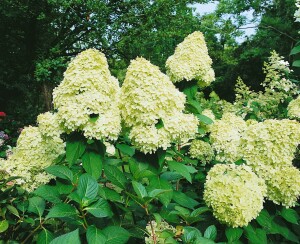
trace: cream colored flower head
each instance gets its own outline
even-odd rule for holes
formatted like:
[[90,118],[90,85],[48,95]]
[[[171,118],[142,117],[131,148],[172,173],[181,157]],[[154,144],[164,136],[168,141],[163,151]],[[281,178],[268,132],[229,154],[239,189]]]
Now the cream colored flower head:
[[298,97],[290,102],[287,108],[288,112],[288,117],[291,118],[300,119],[300,96],[298,96]]
[[71,61],[64,75],[64,79],[60,85],[54,90],[53,95],[54,108],[58,110],[57,116],[65,132],[69,133],[76,130],[83,131],[86,137],[101,140],[116,140],[121,129],[121,119],[118,105],[119,101],[120,89],[117,79],[111,76],[106,59],[104,54],[94,49],[88,49],[80,54]]
[[193,140],[190,147],[189,153],[191,157],[191,158],[195,158],[199,160],[203,163],[209,163],[214,157],[214,152],[210,144],[201,140]]
[[263,179],[265,180],[267,187],[267,198],[275,203],[275,204],[282,205],[288,208],[295,206],[300,196],[300,170],[293,166],[289,165],[287,166],[281,166],[277,167],[269,166],[261,166],[259,169],[257,174]]
[[162,243],[166,243],[166,238],[163,234],[164,231],[167,231],[171,233],[175,236],[176,232],[176,230],[173,226],[162,220],[160,223],[156,223],[158,222],[152,220],[150,225],[150,223],[147,224],[146,229],[148,235],[149,236],[145,237],[145,243],[148,244]]
[[292,161],[298,145],[300,144],[300,123],[296,121],[286,119],[280,120],[270,119],[263,122],[256,123],[249,125],[243,134],[242,137],[240,149],[244,159],[255,171],[259,171],[260,167],[266,165],[277,167],[281,165],[292,165]]
[[[38,127],[31,127],[31,126],[23,129],[18,139],[16,148],[13,155],[5,162],[3,167],[6,172],[8,176],[20,176],[21,178],[16,180],[16,183],[21,185],[25,190],[31,191],[38,187],[39,185],[47,183],[53,177],[44,173],[44,169],[52,164],[55,159],[61,154],[65,153],[65,143],[61,139],[57,137],[51,138],[47,137],[43,137]],[[37,177],[38,174],[41,177]]]
[[159,148],[165,149],[173,143],[183,143],[195,137],[198,129],[198,120],[193,114],[184,114],[183,112],[185,101],[185,95],[178,90],[166,75],[161,72],[158,67],[153,65],[144,58],[139,58],[133,60],[128,68],[124,82],[121,89],[121,96],[120,107],[122,118],[126,126],[131,129],[129,136],[135,146],[141,151],[145,153],[153,153]]
[[242,118],[237,116],[233,113],[224,113],[221,120],[217,120],[211,125],[210,129],[211,135],[210,133],[210,138],[213,149],[217,152],[216,159],[223,162],[232,163],[242,158],[242,155],[240,151],[240,146],[242,133],[247,127],[246,122]]
[[185,38],[183,42],[178,45],[175,50],[175,53],[167,59],[166,64],[167,74],[173,82],[178,82],[184,80],[190,81],[194,79],[198,81],[198,86],[203,87],[208,86],[215,78],[214,70],[211,68],[212,62],[211,58],[209,57],[207,47],[202,32],[196,31]]
[[122,101],[120,102],[120,106],[122,117],[125,123],[129,127],[140,123],[150,125],[167,116],[171,116],[175,112],[184,110],[185,99],[185,95],[178,90],[166,75],[161,72],[158,67],[152,64],[147,60],[143,58],[136,58],[138,59],[132,60],[127,70],[126,76],[121,89],[121,95]]
[[253,173],[250,167],[243,165],[238,166],[234,164],[216,164],[209,172],[206,179],[204,194],[204,200],[209,207],[212,207],[214,216],[222,223],[224,223],[232,227],[241,227],[245,226],[253,219],[255,219],[263,208],[264,197],[266,194],[266,187],[264,181],[256,176],[258,175]]

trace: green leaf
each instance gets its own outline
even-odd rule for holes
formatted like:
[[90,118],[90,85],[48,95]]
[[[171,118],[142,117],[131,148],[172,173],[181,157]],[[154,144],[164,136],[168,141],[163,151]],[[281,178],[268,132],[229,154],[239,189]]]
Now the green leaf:
[[178,173],[188,180],[191,184],[192,180],[192,179],[188,169],[187,168],[184,164],[174,161],[170,161],[168,162],[169,168],[173,171],[174,171]]
[[196,228],[194,227],[186,226],[182,229],[184,230],[183,233],[183,241],[186,243],[195,243],[195,242],[198,238],[202,237],[202,235],[200,231]]
[[200,215],[205,212],[210,211],[211,211],[211,209],[207,207],[201,207],[196,209],[191,213],[191,217],[196,217]]
[[109,226],[102,230],[102,233],[106,236],[107,240],[106,240],[105,244],[126,244],[130,236],[129,232],[123,228],[118,226]]
[[171,201],[173,194],[173,190],[171,184],[167,181],[163,179],[161,179],[157,177],[153,177],[149,178],[149,185],[147,188],[148,192],[151,192],[157,189],[167,190],[166,191],[166,192],[157,196],[160,202],[165,206],[167,206]]
[[28,211],[36,214],[41,218],[45,209],[45,200],[40,197],[33,197],[28,199],[29,201]]
[[255,229],[250,225],[252,224],[249,224],[245,227],[244,227],[246,238],[249,240],[250,244],[267,244],[267,238],[266,231],[262,229]]
[[148,194],[145,187],[140,183],[135,181],[132,181],[133,188],[135,192],[139,197],[143,198],[147,196],[148,196]]
[[206,229],[204,233],[204,237],[214,241],[216,239],[217,235],[217,230],[215,226],[213,225],[210,226]]
[[190,112],[194,114],[201,114],[202,110],[199,102],[195,100],[189,100],[186,104],[186,109]]
[[130,145],[122,144],[118,144],[120,143],[116,144],[116,148],[120,150],[123,154],[129,155],[131,157],[135,154],[135,150],[134,148],[129,146]]
[[263,209],[260,213],[258,217],[256,219],[257,222],[263,227],[269,230],[270,229],[271,229],[272,218],[268,212],[266,211],[268,210]]
[[192,86],[187,86],[189,87],[184,88],[183,93],[187,96],[187,100],[192,100],[194,99],[197,92],[198,86],[197,84],[193,84]]
[[194,243],[192,244],[215,244],[215,242],[211,240],[204,237],[198,237]]
[[48,244],[54,239],[54,235],[49,231],[47,229],[43,228],[43,229],[38,235],[37,240],[37,244]]
[[2,233],[6,231],[8,229],[9,225],[8,221],[7,220],[3,220],[1,221],[0,222],[0,233]]
[[60,218],[73,216],[78,214],[77,213],[76,208],[71,205],[70,205],[66,203],[59,203],[61,204],[54,205],[54,207],[50,209],[50,210],[47,216],[46,215],[46,219],[53,218]]
[[162,167],[165,160],[166,154],[167,154],[166,151],[160,148],[160,149],[157,150],[158,160],[159,166]]
[[150,196],[148,197],[155,198],[160,195],[163,194],[174,191],[171,189],[166,190],[164,189],[155,189],[151,191],[150,191],[148,195]]
[[182,206],[186,207],[190,209],[192,209],[200,203],[195,200],[189,197],[185,194],[181,192],[175,191],[173,192],[173,196],[172,198],[174,201]]
[[243,229],[239,228],[234,228],[228,227],[227,229],[226,227],[225,234],[229,243],[231,243],[235,242],[239,240],[243,233]]
[[83,154],[82,159],[82,165],[86,172],[92,176],[93,178],[98,179],[100,176],[102,172],[102,167],[104,159],[103,158],[101,155],[93,151],[87,151]]
[[70,139],[66,144],[66,161],[71,165],[73,165],[83,154],[86,148],[86,147],[85,143],[81,140],[79,140],[75,138],[76,139]]
[[300,60],[295,60],[292,64],[292,66],[296,67],[300,67]]
[[96,203],[94,203],[89,206],[85,208],[86,211],[90,213],[94,216],[98,218],[109,217],[111,217],[113,214],[111,210],[110,206],[107,201],[103,199],[99,199]]
[[291,50],[290,55],[294,55],[298,53],[300,53],[300,46],[296,46]]
[[277,233],[281,235],[286,239],[293,242],[299,243],[299,238],[287,227],[285,223],[278,218],[274,221],[272,222],[271,233],[277,234]]
[[71,232],[60,236],[51,241],[50,244],[63,244],[61,243],[79,244],[81,243],[79,235],[79,229],[77,229]]
[[17,209],[13,206],[12,205],[8,205],[6,206],[9,211],[14,215],[18,217],[20,217],[20,216]]
[[156,129],[160,129],[164,127],[164,124],[162,119],[159,119],[157,123],[155,125]]
[[88,174],[84,174],[80,176],[77,191],[78,195],[81,199],[82,201],[85,197],[85,199],[91,200],[96,198],[98,191],[98,184],[96,180],[91,176]]
[[198,114],[196,115],[199,121],[207,125],[209,125],[213,123],[213,120],[206,116],[201,114]]
[[106,243],[106,238],[104,234],[99,229],[94,226],[89,226],[86,233],[86,237],[88,244],[95,244],[100,243],[98,244],[104,243],[102,244]]
[[71,170],[68,167],[60,165],[54,165],[46,168],[45,171],[55,176],[63,179],[70,180],[72,183],[73,178],[73,174]]
[[107,200],[110,200],[114,202],[122,202],[121,195],[117,192],[111,189],[104,187],[99,187],[99,188],[98,192],[101,197]]
[[61,201],[59,197],[60,197],[60,195],[56,187],[55,186],[43,185],[42,185],[34,191],[34,194],[41,197],[46,200],[53,203],[60,203]]
[[104,171],[107,178],[113,184],[121,188],[121,189],[125,189],[126,188],[126,184],[127,180],[123,173],[115,166],[109,165],[105,165],[104,167]]
[[282,208],[281,212],[280,210],[280,215],[286,220],[291,223],[296,224],[298,224],[299,218],[299,216],[297,212],[293,209]]

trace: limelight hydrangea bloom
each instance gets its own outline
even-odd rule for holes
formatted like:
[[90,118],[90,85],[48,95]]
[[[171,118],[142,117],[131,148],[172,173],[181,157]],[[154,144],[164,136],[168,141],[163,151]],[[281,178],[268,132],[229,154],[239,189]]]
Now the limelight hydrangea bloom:
[[77,56],[69,65],[64,75],[64,79],[60,85],[54,90],[53,95],[54,108],[58,110],[57,116],[64,129],[67,133],[78,130],[83,131],[85,136],[90,139],[94,138],[100,140],[104,139],[113,140],[117,139],[121,128],[120,124],[121,120],[120,114],[118,106],[120,89],[117,79],[111,76],[106,59],[103,53],[93,49],[88,49]]
[[300,195],[300,171],[296,167],[288,165],[289,166],[281,166],[277,167],[269,166],[261,166],[257,172],[260,177],[264,179],[267,186],[267,198],[272,201],[276,204],[280,205],[281,204],[287,208],[295,206]]
[[[176,229],[172,226],[167,223],[168,222],[162,221],[158,224],[154,221],[151,221],[151,225],[149,222],[146,227],[146,231],[147,231],[149,236],[147,237],[145,237],[145,243],[148,244],[161,243],[165,243],[165,239],[166,239],[162,234],[163,231],[167,231],[172,233],[176,234]],[[151,226],[152,224],[152,228]]]
[[251,168],[249,166],[243,165],[238,166],[233,164],[217,164],[209,171],[206,180],[204,194],[204,199],[207,205],[212,207],[214,216],[221,222],[233,227],[239,227],[246,226],[251,220],[256,218],[263,207],[264,197],[266,194],[266,187],[264,182],[262,179],[258,178],[256,174],[252,172]]
[[281,165],[292,165],[292,161],[297,148],[300,142],[300,124],[296,121],[286,119],[282,120],[266,120],[263,122],[256,123],[249,125],[247,129],[243,134],[240,149],[242,152],[244,160],[253,168],[255,172],[259,172],[261,166],[267,165],[277,167]]
[[191,157],[191,158],[195,158],[199,160],[204,163],[208,163],[209,162],[213,159],[214,155],[214,152],[210,144],[201,140],[193,140],[190,147],[189,153]]
[[137,58],[136,60],[132,60],[127,70],[126,76],[121,89],[121,94],[122,100],[120,103],[121,114],[125,123],[128,127],[141,123],[150,125],[159,121],[157,120],[173,115],[175,112],[184,110],[185,99],[185,95],[175,88],[175,87],[167,76],[161,72],[157,66],[151,64],[150,62],[143,58]]
[[298,97],[290,102],[287,108],[288,112],[288,116],[289,118],[293,118],[300,119],[300,96],[298,96]]
[[216,159],[223,162],[234,162],[243,157],[242,156],[240,150],[240,145],[242,132],[247,128],[246,122],[241,118],[232,113],[224,113],[221,120],[216,120],[214,124],[211,125],[210,132],[211,130],[210,138],[212,145],[213,149],[217,152]]
[[63,130],[58,119],[57,114],[49,113],[51,112],[48,112],[38,115],[37,120],[38,125],[40,132],[43,136],[51,138],[56,137],[60,137],[60,136],[63,132]]
[[16,147],[13,155],[9,159],[5,161],[2,169],[5,171],[8,177],[15,176],[21,176],[22,178],[16,180],[16,183],[22,185],[23,188],[29,191],[31,191],[38,187],[39,185],[47,183],[52,177],[44,172],[44,169],[52,164],[52,163],[57,157],[65,152],[65,143],[61,139],[57,137],[51,138],[43,137],[38,127],[31,127],[31,126],[22,130],[17,142],[17,147]]
[[173,55],[168,58],[166,64],[167,74],[173,82],[178,82],[184,80],[190,81],[194,79],[198,81],[198,86],[203,87],[208,86],[215,78],[214,71],[211,67],[212,61],[208,54],[207,47],[202,32],[197,31],[185,37],[184,41],[177,46]]
[[[151,153],[155,151],[159,148],[166,148],[170,146],[172,142],[178,142],[183,143],[193,138],[197,132],[198,120],[194,115],[183,113],[185,101],[185,95],[179,91],[165,74],[161,73],[158,67],[153,65],[148,61],[143,58],[139,58],[133,60],[128,68],[124,82],[121,89],[121,93],[122,101],[120,101],[120,108],[122,117],[126,126],[131,128],[129,136],[135,146],[145,153]],[[157,126],[160,122],[161,126]]]

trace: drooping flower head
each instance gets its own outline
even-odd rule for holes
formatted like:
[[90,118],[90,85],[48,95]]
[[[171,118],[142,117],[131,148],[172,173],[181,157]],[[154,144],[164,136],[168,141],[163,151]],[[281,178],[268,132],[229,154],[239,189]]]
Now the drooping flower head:
[[202,32],[197,31],[185,37],[184,41],[177,46],[173,55],[169,57],[166,64],[167,73],[173,82],[178,82],[184,80],[190,81],[194,79],[198,81],[198,86],[203,87],[208,86],[215,78],[214,74],[214,70],[211,68],[212,62],[211,58],[209,57],[207,47]]
[[106,59],[104,54],[94,49],[89,49],[79,54],[69,65],[64,75],[64,79],[60,85],[54,90],[53,95],[54,108],[58,110],[58,119],[62,125],[64,130],[69,133],[76,130],[83,131],[85,136],[88,138],[116,140],[121,129],[120,122],[120,115],[118,106],[120,89],[117,79],[111,76]]
[[264,181],[256,176],[255,172],[254,174],[250,167],[245,165],[225,164],[216,164],[209,172],[206,179],[204,194],[204,199],[207,205],[212,207],[214,216],[221,222],[233,227],[239,227],[246,226],[251,220],[256,218],[263,207],[264,197],[266,194],[266,187]]

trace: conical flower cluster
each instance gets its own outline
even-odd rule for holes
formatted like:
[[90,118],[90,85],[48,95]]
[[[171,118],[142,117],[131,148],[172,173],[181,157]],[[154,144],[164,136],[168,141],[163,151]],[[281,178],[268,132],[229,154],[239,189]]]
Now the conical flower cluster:
[[208,54],[208,50],[202,32],[197,31],[185,37],[184,41],[177,46],[173,55],[169,57],[166,63],[167,74],[173,82],[178,82],[184,80],[190,81],[194,79],[198,81],[198,86],[203,87],[208,86],[215,78],[214,71],[211,66],[212,65],[212,61]]
[[194,115],[183,113],[185,101],[185,95],[176,88],[167,76],[160,71],[158,67],[153,65],[144,58],[139,58],[133,60],[128,68],[124,82],[121,89],[121,95],[120,108],[122,117],[126,126],[132,128],[129,136],[132,140],[135,146],[145,153],[151,153],[155,151],[160,147],[166,149],[173,142],[185,142],[194,137],[197,131],[198,121]]
[[54,108],[58,110],[58,119],[66,132],[79,131],[83,131],[85,137],[90,138],[94,138],[100,140],[116,140],[121,129],[120,121],[121,121],[118,105],[119,95],[120,88],[117,79],[111,76],[106,59],[104,54],[94,49],[88,49],[77,56],[69,65],[64,75],[64,79],[60,85],[53,91]]

